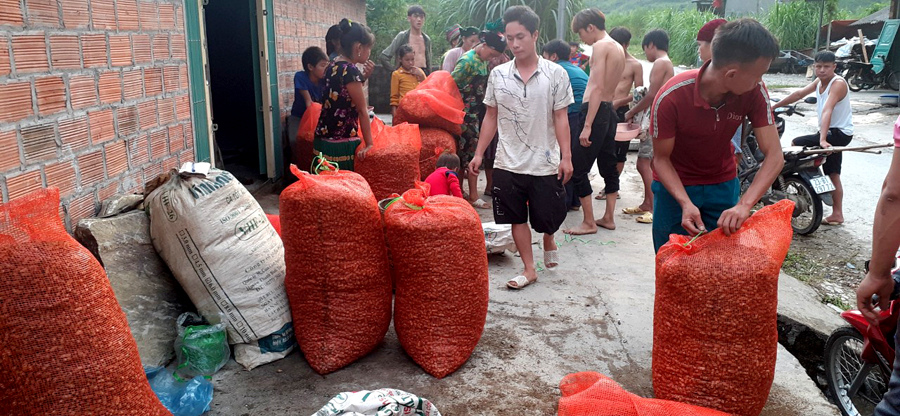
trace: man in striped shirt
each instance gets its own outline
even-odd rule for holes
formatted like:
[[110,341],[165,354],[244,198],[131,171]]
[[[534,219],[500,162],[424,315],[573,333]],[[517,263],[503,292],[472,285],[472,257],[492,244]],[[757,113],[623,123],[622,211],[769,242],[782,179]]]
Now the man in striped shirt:
[[[750,215],[751,209],[775,180],[783,167],[783,156],[767,90],[760,79],[779,52],[777,40],[757,20],[741,19],[726,24],[718,29],[712,43],[713,59],[697,70],[683,72],[670,79],[658,93],[651,109],[650,135],[653,141],[654,194],[653,237],[655,251],[667,242],[670,234],[694,235],[719,227],[728,235],[736,231]],[[761,150],[765,155],[765,161],[748,190],[741,198],[731,138],[745,116],[751,121]]]

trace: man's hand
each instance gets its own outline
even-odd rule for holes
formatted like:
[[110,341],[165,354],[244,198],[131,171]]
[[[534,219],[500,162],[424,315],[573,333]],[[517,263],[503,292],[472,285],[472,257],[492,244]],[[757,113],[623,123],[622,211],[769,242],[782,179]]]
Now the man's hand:
[[483,160],[483,156],[476,155],[468,165],[468,173],[477,176],[480,174],[480,169]]
[[823,149],[827,149],[832,147],[832,145],[825,140],[820,140],[819,146],[823,148]]
[[683,213],[682,218],[682,226],[691,236],[695,236],[700,233],[706,231],[705,225],[704,225],[700,211],[694,204],[690,204],[682,208]]
[[579,137],[579,141],[582,147],[590,147],[591,145],[590,137],[591,133],[591,127],[586,125],[583,129],[581,134]]
[[560,162],[558,170],[558,179],[561,180],[563,185],[569,182],[572,176],[574,171],[572,162],[570,158],[563,158]]
[[857,308],[867,320],[870,324],[877,325],[882,318],[876,309],[871,297],[876,294],[879,296],[879,301],[877,306],[883,311],[888,311],[890,306],[890,296],[894,288],[894,282],[890,275],[879,276],[869,271],[857,290]]
[[723,229],[726,236],[729,236],[737,231],[750,216],[750,207],[739,204],[734,207],[723,212],[718,221],[718,226]]
[[356,155],[356,159],[360,161],[364,160],[368,151],[372,148],[372,145],[367,145],[369,146],[366,146],[362,149],[358,151]]
[[624,116],[625,122],[630,124],[633,122],[634,114],[631,110],[630,110],[626,112]]

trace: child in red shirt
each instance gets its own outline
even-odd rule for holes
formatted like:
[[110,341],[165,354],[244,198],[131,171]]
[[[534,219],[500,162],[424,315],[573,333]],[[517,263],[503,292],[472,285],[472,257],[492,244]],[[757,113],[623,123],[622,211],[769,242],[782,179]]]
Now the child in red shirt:
[[462,198],[463,197],[457,172],[460,167],[460,159],[456,154],[448,152],[444,152],[439,157],[436,163],[437,169],[426,178],[425,182],[430,185],[430,191],[431,195],[450,195]]

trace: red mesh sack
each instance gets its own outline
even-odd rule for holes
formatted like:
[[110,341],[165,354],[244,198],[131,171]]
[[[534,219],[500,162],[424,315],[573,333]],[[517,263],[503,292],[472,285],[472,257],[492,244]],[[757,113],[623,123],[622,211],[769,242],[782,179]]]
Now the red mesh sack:
[[[367,153],[364,159],[355,158],[354,171],[362,176],[368,183],[377,200],[385,199],[393,193],[401,193],[415,186],[415,182],[419,179],[419,155],[422,144],[418,125],[403,124],[385,128],[373,139],[373,146]],[[357,153],[365,144],[361,143]]]
[[791,220],[794,204],[785,200],[774,205],[765,207],[750,217],[736,233],[727,238],[720,228],[691,242],[687,236],[673,235],[657,254],[652,367],[654,391],[657,398],[689,403],[739,415],[758,415],[765,405],[774,376],[777,351],[777,279],[792,238]]
[[682,403],[655,399],[642,398],[628,392],[610,378],[595,372],[582,372],[568,375],[560,382],[561,397],[558,408],[558,416],[729,416],[725,413]]
[[[376,116],[372,119],[370,123],[371,129],[371,135],[373,138],[378,136],[381,132],[386,127],[382,120]],[[361,129],[358,129],[357,136],[361,139],[363,139],[363,134]],[[395,124],[400,124],[399,122]]]
[[436,71],[430,75],[414,89],[405,95],[401,100],[394,116],[394,125],[406,122],[426,127],[439,128],[456,135],[461,134],[461,125],[464,120],[464,104],[457,86],[449,72],[443,71]]
[[269,221],[272,225],[279,237],[281,236],[281,224],[279,215],[267,214],[266,215],[266,216]]
[[311,367],[320,374],[333,372],[366,355],[382,341],[391,320],[392,289],[381,216],[375,199],[366,181],[358,174],[347,171],[325,171],[318,175],[309,174],[291,166],[299,180],[284,190],[280,197],[280,214],[285,252],[286,275],[285,285],[291,308],[297,341]]
[[137,347],[103,268],[90,252],[68,235],[59,216],[59,191],[54,188],[37,191],[6,204],[0,204],[0,334],[0,415],[44,414],[149,415],[170,415],[151,389],[142,368]]
[[462,103],[462,97],[457,84],[450,72],[441,70],[432,73],[423,81],[417,86],[417,89],[424,90],[436,90],[448,94],[453,100],[452,106],[461,110],[464,108],[464,104],[454,104],[457,102]]
[[384,218],[396,283],[394,326],[402,346],[412,359],[431,375],[441,378],[453,372],[465,363],[478,343],[484,328],[488,305],[488,265],[480,219],[474,208],[463,199],[442,195],[425,198],[426,191],[417,189],[406,192],[402,198],[389,206],[384,214]]
[[432,128],[421,128],[420,130],[422,147],[420,153],[419,167],[420,171],[420,179],[425,180],[429,175],[435,171],[437,159],[443,151],[448,151],[454,154],[457,152],[455,138],[444,130]]
[[300,122],[297,133],[295,144],[292,148],[292,159],[294,163],[304,170],[309,170],[313,160],[315,151],[313,144],[315,133],[322,109],[322,104],[314,102],[306,110]]

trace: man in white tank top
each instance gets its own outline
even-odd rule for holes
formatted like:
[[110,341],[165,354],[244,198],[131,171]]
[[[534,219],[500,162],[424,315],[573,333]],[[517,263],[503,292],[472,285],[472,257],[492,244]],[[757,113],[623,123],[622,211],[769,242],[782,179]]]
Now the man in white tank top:
[[[794,103],[812,93],[816,93],[820,130],[817,134],[797,137],[791,143],[796,146],[819,146],[823,148],[834,146],[846,146],[851,142],[853,133],[852,113],[847,83],[841,76],[835,74],[835,54],[828,51],[816,53],[814,66],[817,79],[806,87],[793,93],[774,105],[773,109]],[[832,214],[822,221],[829,225],[840,225],[844,220],[842,209],[843,190],[840,178],[842,158],[842,154],[839,152],[829,155],[823,166],[824,173],[829,176],[834,184]]]

